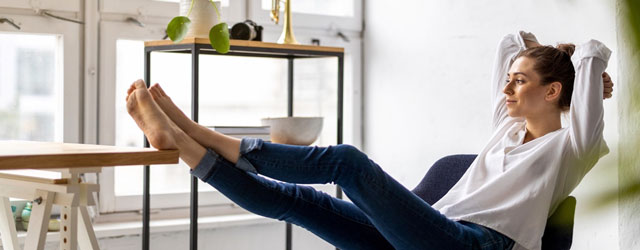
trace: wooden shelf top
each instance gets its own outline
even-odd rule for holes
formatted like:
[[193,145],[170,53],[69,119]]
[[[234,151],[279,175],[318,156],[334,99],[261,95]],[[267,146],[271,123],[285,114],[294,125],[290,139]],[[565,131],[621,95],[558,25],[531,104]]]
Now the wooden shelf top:
[[179,154],[177,150],[159,150],[148,148],[139,148],[97,145],[47,142],[21,141],[0,141],[0,169],[37,169],[60,168],[116,166],[127,165],[173,164],[178,163],[178,158]]
[[[263,42],[256,41],[238,40],[230,40],[230,46],[232,51],[234,46],[243,47],[261,48],[268,49],[282,49],[300,51],[315,51],[319,52],[340,53],[344,53],[344,48],[336,47],[319,46],[309,45],[303,45],[283,44]],[[145,47],[167,46],[171,45],[182,44],[209,44],[209,38],[203,38],[187,37],[177,44],[170,40],[166,40],[148,41],[145,42]]]

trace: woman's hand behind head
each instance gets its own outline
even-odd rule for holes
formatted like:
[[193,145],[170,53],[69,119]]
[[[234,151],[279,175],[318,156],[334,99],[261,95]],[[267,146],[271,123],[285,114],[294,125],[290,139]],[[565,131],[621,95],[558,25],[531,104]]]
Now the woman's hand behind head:
[[608,99],[612,97],[612,95],[614,83],[613,83],[611,78],[607,72],[605,72],[602,74],[603,82],[603,99]]

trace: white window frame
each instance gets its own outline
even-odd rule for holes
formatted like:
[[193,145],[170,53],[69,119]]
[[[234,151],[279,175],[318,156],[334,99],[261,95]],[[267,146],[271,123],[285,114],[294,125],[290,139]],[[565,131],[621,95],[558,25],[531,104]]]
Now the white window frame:
[[[13,27],[5,23],[0,26],[0,31],[5,32],[10,32],[18,34],[49,34],[62,35],[62,50],[61,61],[56,62],[62,64],[63,72],[62,101],[63,123],[63,142],[72,143],[78,143],[81,141],[82,127],[82,110],[81,106],[82,96],[80,78],[81,72],[83,72],[81,65],[81,43],[80,36],[83,27],[77,24],[58,20],[42,16],[32,15],[24,15],[6,14],[2,7],[25,7],[21,5],[14,4],[14,0],[9,2],[0,4],[0,17],[10,18],[22,28],[18,31]],[[71,3],[67,4],[60,4],[59,8],[65,8],[71,11],[79,11],[73,8],[78,6]]]
[[[85,13],[85,20],[102,16],[99,27],[99,80],[98,93],[83,93],[81,78],[86,73],[82,64],[82,55],[90,52],[82,51],[82,37],[84,26],[33,14],[32,9],[37,8],[56,11],[61,15],[75,19],[80,16],[80,1],[53,0],[36,2],[42,5],[34,6],[22,0],[7,0],[0,4],[0,16],[10,18],[17,22],[22,28],[19,32],[9,25],[0,25],[0,31],[46,34],[58,34],[63,36],[63,45],[64,110],[63,141],[77,143],[82,142],[83,96],[92,99],[84,102],[94,102],[92,96],[99,96],[98,111],[99,121],[113,120],[114,113],[115,89],[109,88],[115,81],[115,43],[117,39],[156,40],[164,36],[164,30],[170,17],[177,15],[178,7],[176,3],[166,3],[147,0],[128,1],[124,0],[101,0],[101,13]],[[345,71],[353,70],[353,89],[349,90],[348,79],[345,79],[345,95],[354,94],[353,104],[345,103],[345,109],[353,110],[353,116],[345,117],[345,121],[353,120],[352,127],[345,127],[345,142],[353,144],[357,146],[361,144],[360,132],[361,68],[361,43],[359,31],[347,33],[352,43],[344,43],[336,39],[334,33],[322,29],[296,28],[298,37],[304,39],[321,38],[323,45],[344,47],[348,51],[353,52],[354,61],[351,69],[345,63]],[[104,168],[99,178],[101,189],[99,195],[100,213],[108,213],[141,210],[141,196],[122,197],[116,199],[113,186],[113,168]],[[155,209],[187,207],[189,203],[188,193],[177,194],[153,195],[151,201],[151,207]],[[233,5],[225,12],[230,13],[227,22],[231,25],[246,19],[247,2],[232,0]],[[200,192],[200,206],[226,204],[233,204],[218,192]],[[113,132],[114,126],[98,125],[98,144],[114,144]],[[149,14],[150,8],[154,10],[144,29],[123,21],[123,16]],[[265,29],[265,37],[278,37],[279,31],[276,25]],[[319,189],[332,194],[333,186],[320,186]],[[95,46],[84,46],[86,50]],[[350,139],[348,130],[353,131]],[[3,12],[3,7],[11,8]],[[260,11],[268,15],[268,11]],[[110,18],[119,20],[105,20]],[[356,10],[361,11],[357,5]]]
[[[99,121],[114,120],[114,88],[109,88],[115,81],[115,42],[119,39],[157,40],[163,37],[166,24],[178,11],[178,4],[145,0],[100,0],[100,13],[85,12],[85,19],[102,19],[99,23],[99,45],[98,93],[94,93],[93,87],[83,92],[82,77],[86,73],[82,61],[84,54],[95,53],[81,50],[95,48],[92,44],[82,46],[82,37],[84,26],[33,14],[32,10],[36,8],[56,11],[56,14],[75,19],[82,16],[81,1],[54,0],[29,2],[21,0],[7,0],[0,3],[0,16],[10,18],[17,22],[22,28],[18,31],[8,24],[0,25],[0,31],[45,34],[58,34],[63,36],[63,64],[64,92],[63,107],[64,111],[63,142],[79,143],[83,141],[83,114],[91,116],[93,111],[83,110],[83,95],[91,100],[84,100],[88,104],[98,101],[91,97],[99,96],[98,111]],[[100,213],[108,213],[141,210],[141,196],[123,197],[118,201],[114,195],[113,182],[113,168],[104,168],[99,178],[101,189],[99,195]],[[352,139],[345,138],[345,142],[351,142],[356,146],[360,144],[360,87],[361,83],[360,64],[361,43],[359,32],[349,35],[355,48],[354,58],[359,58],[354,63],[354,88],[351,94],[355,94],[354,105],[345,104],[345,108],[350,108],[355,111],[352,117],[345,117],[345,120],[354,119],[353,127],[344,129],[354,131]],[[188,193],[180,194],[153,195],[150,206],[156,209],[179,207],[186,207],[189,203]],[[246,19],[247,2],[243,0],[232,0],[232,6],[224,12],[229,13],[227,21],[230,25]],[[298,33],[301,38],[315,36],[324,31],[323,45],[341,46],[351,51],[350,44],[331,44],[334,34],[323,30],[314,29],[307,31],[301,28]],[[203,192],[199,194],[201,206],[220,204],[232,204],[229,200],[217,192]],[[98,124],[97,137],[99,144],[114,144],[113,125]],[[145,29],[122,21],[123,17],[131,15],[149,15]],[[277,37],[279,29],[274,25],[265,29],[265,36]],[[332,193],[331,189],[323,187],[318,188],[328,193]],[[349,71],[349,65],[345,65],[345,69]],[[349,85],[345,78],[345,87]],[[149,10],[155,11],[151,16]],[[84,41],[92,43],[91,39]],[[33,3],[40,4],[33,7]],[[261,11],[268,15],[268,11]]]
[[[138,16],[175,17],[179,15],[179,3],[157,1],[155,0],[100,0],[100,11],[104,13],[113,13]],[[222,8],[221,13],[223,22],[233,20],[238,22],[243,21],[246,16],[246,7],[245,0],[230,0],[230,6]],[[233,25],[230,22],[229,25]]]
[[[139,40],[160,40],[164,34],[164,24],[153,24],[147,23],[144,28],[129,23],[114,21],[100,21],[100,50],[99,63],[100,67],[99,82],[99,127],[98,136],[99,144],[106,145],[115,145],[115,108],[116,60],[116,43],[118,39]],[[114,168],[104,168],[99,176],[100,186],[99,204],[101,213],[108,213],[140,210],[142,205],[142,195],[122,196],[116,196],[114,192]],[[151,205],[154,209],[175,208],[189,206],[189,193],[180,193],[178,194],[152,194]],[[218,192],[200,192],[199,205],[206,206],[211,205],[232,204],[229,200]]]
[[[113,145],[115,141],[115,115],[116,45],[117,39],[140,40],[157,40],[163,31],[164,24],[148,24],[143,28],[132,24],[119,21],[108,21],[102,20],[100,24],[100,60],[99,89],[100,95],[99,112],[99,130],[98,135],[99,143],[105,145]],[[141,195],[115,197],[114,189],[114,168],[104,168],[99,177],[101,188],[99,197],[100,213],[107,213],[136,211],[141,209],[142,201]],[[352,65],[345,65],[345,70],[354,70],[353,82],[359,84],[350,84],[345,81],[345,90],[355,94],[354,102],[359,102],[360,74],[360,57],[360,40],[356,35],[350,43],[345,43],[339,39],[328,35],[319,37],[329,45],[345,47],[351,53],[355,53],[351,56],[356,59]],[[155,209],[166,209],[183,208],[189,205],[189,192],[174,194],[152,194],[151,207]],[[229,205],[233,203],[217,191],[199,193],[199,206],[209,206]],[[360,106],[345,103],[345,107],[355,111],[357,116],[346,117],[344,119],[359,123],[360,119],[353,119],[360,116]],[[360,125],[350,126],[351,131],[346,131],[345,135],[356,135],[358,138],[345,138],[345,142],[359,140],[359,130]],[[316,186],[316,188],[331,194],[335,192],[335,187],[331,185]],[[353,91],[347,90],[348,86],[354,85],[357,90]],[[303,34],[310,32],[301,32],[301,39],[309,38]],[[276,34],[272,32],[266,35],[273,36]]]
[[0,7],[14,8],[21,9],[33,9],[48,10],[63,11],[74,12],[78,13],[80,9],[80,1],[84,1],[82,0],[71,1],[65,0],[56,0],[36,1],[14,0],[2,0],[2,3],[0,3]]
[[[118,39],[141,40],[159,40],[164,37],[166,26],[172,17],[179,15],[179,4],[152,0],[100,0],[99,11],[102,17],[99,23],[100,30],[99,49],[99,77],[98,90],[100,98],[98,105],[98,143],[105,145],[115,145],[115,110],[116,43]],[[142,202],[142,195],[116,197],[114,191],[114,168],[104,168],[99,177],[100,186],[99,201],[99,210],[102,214],[109,213],[141,210]],[[163,209],[185,207],[189,205],[189,197],[187,192],[177,194],[152,194],[151,205],[154,209]],[[244,0],[232,0],[230,6],[221,8],[222,20],[229,22],[229,20],[242,21],[246,16],[246,5]],[[217,192],[199,192],[199,206],[231,204],[230,200]],[[126,16],[132,16],[136,17],[145,24],[144,28],[123,22]]]
[[[342,31],[362,31],[363,25],[362,11],[363,1],[354,0],[354,13],[353,17],[346,17],[298,13],[293,12],[291,17],[294,30],[298,28],[316,28],[320,30],[331,30],[338,29]],[[246,0],[249,1],[247,9],[247,17],[259,24],[265,26],[277,26],[270,20],[270,11],[262,9],[261,0]],[[284,8],[281,8],[281,15],[284,10]],[[280,22],[278,26],[282,26],[282,22]],[[293,1],[292,4],[296,4]]]

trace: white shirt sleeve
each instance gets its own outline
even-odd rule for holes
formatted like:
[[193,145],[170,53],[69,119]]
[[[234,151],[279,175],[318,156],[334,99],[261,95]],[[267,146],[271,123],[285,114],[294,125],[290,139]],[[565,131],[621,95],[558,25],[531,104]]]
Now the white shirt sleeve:
[[537,42],[536,37],[531,33],[520,31],[519,33],[506,35],[500,42],[498,48],[492,73],[492,87],[493,117],[493,128],[494,130],[509,117],[508,116],[506,105],[506,97],[502,90],[506,84],[508,71],[518,53],[526,49],[525,40]]
[[[590,40],[576,48],[572,58],[576,74],[570,109],[569,113],[570,121],[569,129],[572,146],[577,158],[589,162],[595,162],[603,155],[608,153],[608,149],[604,141],[603,136],[604,121],[603,120],[604,111],[603,106],[603,82],[602,75],[606,68],[611,52],[605,45],[598,41],[594,40]],[[592,167],[594,164],[580,164]],[[584,169],[584,175],[591,169]]]

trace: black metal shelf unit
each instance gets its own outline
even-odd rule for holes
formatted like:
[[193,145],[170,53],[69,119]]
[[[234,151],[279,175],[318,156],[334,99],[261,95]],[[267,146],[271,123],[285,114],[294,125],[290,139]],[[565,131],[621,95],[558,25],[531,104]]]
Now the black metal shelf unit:
[[[191,119],[198,123],[199,105],[199,58],[200,54],[212,55],[279,58],[288,60],[288,83],[287,92],[288,99],[287,110],[288,116],[293,116],[294,61],[297,58],[308,58],[331,57],[337,58],[338,73],[337,78],[338,87],[337,92],[337,143],[341,145],[343,136],[343,96],[344,74],[344,48],[301,45],[288,45],[269,43],[246,41],[231,40],[230,52],[223,54],[217,53],[210,45],[208,39],[186,38],[180,43],[175,44],[170,41],[157,41],[145,42],[144,71],[144,79],[148,87],[150,83],[151,69],[151,52],[167,52],[191,54],[191,78],[192,86]],[[150,166],[144,166],[143,181],[143,215],[142,250],[149,250],[150,194]],[[191,177],[190,212],[190,250],[197,250],[198,181],[196,177]],[[292,229],[291,224],[287,223],[286,228],[286,250],[292,250]],[[342,190],[337,186],[336,197],[342,198]],[[145,138],[145,147],[149,146]]]

